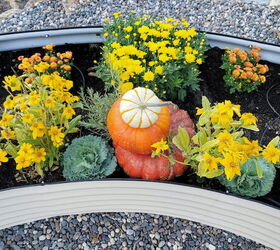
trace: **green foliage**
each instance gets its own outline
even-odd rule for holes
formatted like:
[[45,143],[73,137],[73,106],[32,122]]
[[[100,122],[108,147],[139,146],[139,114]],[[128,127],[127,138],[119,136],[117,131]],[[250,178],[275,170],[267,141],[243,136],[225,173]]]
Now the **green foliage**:
[[[273,185],[273,183],[276,173],[275,167],[272,163],[268,163],[266,160],[261,158],[262,159],[255,160],[251,159],[249,160],[241,166],[241,176],[235,176],[233,180],[230,181],[226,179],[224,175],[218,177],[219,181],[231,192],[243,196],[254,197],[258,197],[263,196],[270,192]],[[255,166],[258,165],[258,167]]]
[[86,111],[80,124],[90,130],[94,133],[98,134],[107,138],[110,138],[107,128],[106,124],[107,114],[115,100],[118,98],[118,93],[116,92],[101,94],[98,92],[94,92],[93,88],[86,88],[86,92],[82,87],[79,95],[80,95],[80,100],[83,106],[83,110]]
[[63,165],[64,167],[63,174],[66,180],[71,181],[84,180],[99,179],[104,178],[108,176],[114,172],[117,164],[114,154],[113,148],[109,146],[106,140],[100,137],[90,135],[74,139],[63,155]]
[[223,78],[225,82],[225,84],[229,89],[229,93],[241,92],[245,92],[249,93],[257,89],[257,87],[266,81],[266,77],[263,75],[269,70],[267,65],[263,65],[258,63],[260,59],[259,47],[253,47],[251,51],[248,52],[239,50],[237,47],[233,51],[229,50],[226,51],[222,58],[223,63],[221,67],[223,69],[227,72],[226,73]]

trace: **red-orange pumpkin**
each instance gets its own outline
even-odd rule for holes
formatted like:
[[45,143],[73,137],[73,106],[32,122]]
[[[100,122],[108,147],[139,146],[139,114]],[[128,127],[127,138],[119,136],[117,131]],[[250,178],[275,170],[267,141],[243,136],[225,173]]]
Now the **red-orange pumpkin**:
[[[170,180],[177,176],[181,175],[187,170],[189,166],[184,165],[176,163],[172,166],[168,159],[164,156],[152,158],[150,155],[144,155],[133,153],[129,151],[122,148],[121,146],[114,143],[115,150],[115,154],[119,164],[130,177],[147,179],[152,180]],[[176,136],[177,132],[179,126],[185,128],[191,137],[195,134],[194,125],[187,112],[178,108],[178,106],[173,104],[169,107],[171,115],[171,122],[170,131],[171,135]],[[180,151],[176,147],[173,151],[173,155],[174,159],[181,162],[184,160]]]
[[[130,117],[136,117],[132,115],[127,117],[127,123],[124,119],[124,115],[131,111],[135,111],[138,107],[127,108],[127,110],[121,112],[121,103],[126,101],[134,104],[131,105],[137,105],[139,104],[129,100],[124,96],[116,101],[112,106],[108,114],[107,119],[107,124],[108,130],[111,136],[114,143],[131,152],[139,154],[151,154],[153,148],[150,146],[154,143],[166,138],[168,134],[170,126],[170,112],[168,106],[163,106],[157,109],[160,111],[158,113],[150,110],[150,108],[147,108],[151,115],[157,117],[151,117],[155,119],[152,123],[147,114],[143,115],[143,121],[146,117],[146,127],[140,127],[142,120],[142,110],[140,110],[141,116],[138,120],[140,124],[137,123],[136,127],[130,126],[129,121]],[[138,88],[130,91],[138,90],[145,91],[145,88]],[[155,97],[152,92],[153,97]]]
[[[141,178],[149,180],[170,180],[174,179],[174,177],[182,175],[189,166],[184,165],[176,163],[172,166],[170,162],[165,156],[156,157],[152,158],[150,155],[136,154],[124,149],[117,145],[115,145],[115,154],[119,164],[124,170],[127,175],[134,178]],[[180,161],[184,160],[180,152],[177,149],[173,154],[174,159]]]

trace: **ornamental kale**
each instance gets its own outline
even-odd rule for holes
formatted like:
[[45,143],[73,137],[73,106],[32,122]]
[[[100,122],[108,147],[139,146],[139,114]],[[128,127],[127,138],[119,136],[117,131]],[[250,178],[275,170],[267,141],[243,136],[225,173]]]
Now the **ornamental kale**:
[[[274,165],[272,163],[268,163],[266,160],[261,158],[257,160],[250,159],[240,167],[241,172],[241,176],[237,176],[231,181],[227,180],[224,175],[218,177],[219,180],[230,192],[238,194],[242,196],[256,197],[263,196],[270,192],[272,187],[276,172]],[[257,164],[259,168],[254,166]]]
[[64,167],[63,174],[66,180],[70,181],[83,180],[99,179],[104,178],[113,173],[117,165],[116,160],[114,153],[113,148],[108,145],[107,141],[102,138],[97,136],[93,136],[89,135],[73,140],[70,146],[68,147],[63,156],[63,165]]

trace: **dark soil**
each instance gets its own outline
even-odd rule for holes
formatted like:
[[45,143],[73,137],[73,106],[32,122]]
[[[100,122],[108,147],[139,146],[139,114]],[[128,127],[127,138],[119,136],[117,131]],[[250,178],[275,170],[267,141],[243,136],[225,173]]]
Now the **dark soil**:
[[[275,64],[264,61],[260,62],[268,65],[270,70],[267,74],[267,82],[258,88],[258,90],[251,93],[247,93],[229,94],[224,85],[223,76],[224,72],[220,67],[222,63],[221,56],[224,51],[218,48],[211,48],[207,53],[207,58],[204,64],[200,66],[201,74],[201,90],[194,93],[189,92],[184,103],[178,103],[179,107],[186,109],[194,120],[197,120],[195,107],[201,107],[201,97],[204,95],[208,97],[211,102],[218,102],[226,100],[230,100],[235,104],[240,104],[242,108],[242,112],[251,112],[257,115],[260,132],[247,132],[246,136],[252,139],[256,139],[261,140],[265,144],[271,140],[275,136],[280,134],[280,120],[275,120],[278,116],[272,110],[267,101],[266,94],[270,88],[270,92],[268,97],[270,102],[278,113],[280,112],[280,65]],[[72,51],[74,56],[74,64],[79,69],[73,68],[72,73],[72,79],[74,83],[73,93],[77,94],[80,88],[84,83],[80,72],[84,75],[86,86],[102,92],[104,88],[104,84],[97,78],[88,75],[88,68],[93,66],[93,60],[100,60],[101,46],[94,44],[74,45],[70,45],[56,47],[56,50],[62,52],[68,50]],[[14,165],[11,161],[0,166],[0,189],[23,185],[41,182],[39,178],[35,178],[32,182],[30,180],[17,182],[17,179],[22,179],[23,174],[16,171]],[[37,48],[21,51],[4,52],[0,53],[0,82],[2,82],[4,76],[11,74],[16,70],[17,57],[21,55],[30,56],[36,52],[44,52]],[[183,183],[202,187],[222,191],[226,189],[216,180],[210,180],[198,177],[190,170],[182,176],[175,179],[175,182]],[[280,207],[280,171],[278,170],[272,191],[264,197],[256,199],[267,203]],[[61,168],[58,168],[45,176],[44,182],[58,182],[64,180]],[[120,167],[110,178],[129,178]],[[72,138],[90,133],[86,129],[81,128],[80,132],[73,136],[67,138],[69,143]],[[0,103],[5,99],[6,93],[3,87],[0,93]]]

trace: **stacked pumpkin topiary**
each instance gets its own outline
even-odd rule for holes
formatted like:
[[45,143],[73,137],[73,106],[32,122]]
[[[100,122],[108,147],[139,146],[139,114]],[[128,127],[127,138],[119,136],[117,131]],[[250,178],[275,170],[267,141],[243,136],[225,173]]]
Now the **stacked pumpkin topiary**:
[[189,166],[177,162],[183,162],[184,159],[181,153],[175,146],[169,151],[163,152],[166,156],[171,153],[176,161],[172,164],[164,155],[152,157],[152,153],[153,149],[151,145],[159,141],[176,135],[179,126],[184,128],[189,132],[190,137],[194,135],[194,125],[187,112],[178,108],[179,107],[169,102],[164,102],[159,99],[152,90],[146,88],[138,87],[127,92],[113,104],[108,114],[107,121],[108,130],[112,138],[115,149],[115,154],[119,164],[130,177],[147,179],[152,180],[170,180],[177,176],[182,175]]

